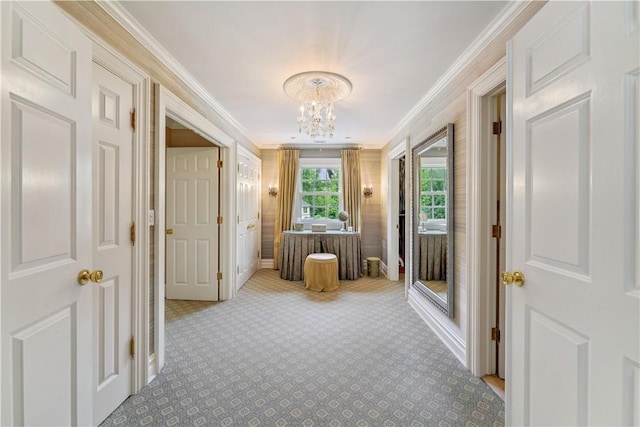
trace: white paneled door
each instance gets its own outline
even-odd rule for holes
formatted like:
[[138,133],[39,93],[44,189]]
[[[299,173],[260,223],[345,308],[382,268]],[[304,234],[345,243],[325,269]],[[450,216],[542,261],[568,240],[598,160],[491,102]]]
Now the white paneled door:
[[507,423],[513,425],[640,425],[640,299],[639,242],[640,156],[638,139],[640,135],[640,14],[638,2],[614,2],[550,2],[516,35],[510,47],[509,89],[511,94],[512,131],[510,141],[510,218],[508,268],[524,273],[524,286],[508,290]]
[[238,291],[258,269],[260,264],[260,253],[259,249],[260,241],[260,197],[259,190],[261,161],[249,153],[238,153],[237,178],[237,221],[238,225],[237,232],[237,276],[236,285]]
[[1,301],[2,425],[92,425],[92,333],[91,326],[93,281],[81,286],[78,279],[79,271],[99,268],[92,261],[92,186],[91,94],[92,76],[91,41],[50,2],[1,2],[1,72],[2,76],[1,157]]
[[214,301],[218,300],[218,219],[218,148],[167,148],[166,211],[166,259],[166,298],[171,299],[199,300]]
[[130,395],[132,380],[132,358],[129,345],[132,337],[131,307],[132,293],[132,242],[131,237],[132,213],[132,155],[134,143],[131,116],[133,108],[133,86],[94,62],[93,67],[93,206],[93,260],[103,273],[103,281],[92,285],[93,313],[93,357],[94,425],[98,425]]

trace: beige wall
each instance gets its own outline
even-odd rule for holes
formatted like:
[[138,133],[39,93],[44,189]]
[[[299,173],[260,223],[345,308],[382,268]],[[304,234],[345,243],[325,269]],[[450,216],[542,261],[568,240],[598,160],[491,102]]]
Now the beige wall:
[[[534,2],[515,20],[466,67],[451,80],[427,106],[381,150],[380,160],[381,180],[388,183],[388,152],[409,137],[410,147],[418,145],[430,135],[448,123],[454,123],[454,189],[455,267],[454,271],[455,289],[455,319],[449,320],[434,307],[433,314],[447,324],[452,331],[464,342],[466,341],[467,309],[466,198],[466,152],[467,148],[466,127],[467,114],[466,107],[467,88],[493,65],[506,55],[506,42],[543,6],[545,2]],[[381,209],[381,220],[384,221],[381,227],[381,236],[382,246],[386,248],[387,237],[386,226],[388,207],[388,193],[385,188]],[[408,253],[405,261],[410,262],[411,257]],[[407,161],[410,161],[410,153],[407,153]]]
[[[363,184],[374,184],[374,193],[372,198],[362,198],[362,217],[363,221],[362,238],[362,253],[363,259],[372,256],[381,257],[381,231],[382,227],[381,216],[380,167],[380,150],[361,150],[361,176]],[[275,198],[269,197],[267,193],[269,184],[277,184],[278,178],[277,150],[262,150],[262,176],[263,180],[262,197],[262,259],[273,259],[273,248],[275,217]],[[340,158],[340,150],[325,149],[321,151],[317,149],[302,149],[300,158],[319,157]]]

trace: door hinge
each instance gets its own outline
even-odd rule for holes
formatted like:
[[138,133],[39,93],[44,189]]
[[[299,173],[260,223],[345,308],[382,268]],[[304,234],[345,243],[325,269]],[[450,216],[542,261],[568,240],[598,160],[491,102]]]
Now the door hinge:
[[491,331],[491,340],[494,341],[500,342],[500,331],[496,328],[492,328]]
[[492,225],[492,237],[495,238],[501,238],[501,226],[499,225]]
[[502,133],[502,121],[492,122],[493,128],[493,132],[491,132],[495,135],[498,135]]
[[258,212],[257,214],[257,218],[259,221],[260,217],[260,212]]
[[239,225],[240,221],[240,218],[238,214],[237,218],[237,222]]
[[130,240],[132,245],[135,245],[136,235],[136,233],[135,222],[132,222],[130,229]]
[[240,267],[238,264],[237,266],[237,273],[238,275],[240,271]]
[[257,253],[257,258],[260,259],[260,250],[258,250]]
[[222,216],[218,216],[217,219],[217,224],[222,224],[223,222],[223,218]]
[[130,340],[130,352],[131,358],[134,358],[135,354],[135,338],[132,336]]
[[222,160],[218,160],[217,162],[217,166],[218,168],[222,168],[223,166],[223,162]]
[[134,132],[136,131],[136,109],[134,108],[131,113],[131,127]]
[[217,275],[217,280],[222,280],[223,278],[222,272],[218,272]]

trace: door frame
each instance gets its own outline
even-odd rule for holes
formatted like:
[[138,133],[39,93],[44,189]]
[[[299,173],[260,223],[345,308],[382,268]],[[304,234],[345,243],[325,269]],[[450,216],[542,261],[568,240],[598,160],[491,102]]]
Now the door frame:
[[[236,211],[235,202],[235,169],[236,159],[235,140],[202,115],[197,112],[165,87],[155,83],[155,185],[154,270],[154,319],[155,353],[149,356],[149,371],[150,378],[161,370],[164,364],[165,334],[164,300],[165,290],[165,235],[166,221],[165,217],[166,199],[165,189],[166,175],[166,140],[165,129],[167,116],[190,128],[204,138],[216,144],[220,148],[223,166],[220,178],[220,194],[221,212],[223,219],[219,236],[221,247],[234,247],[236,229],[234,220]],[[223,278],[220,284],[219,300],[227,300],[232,298],[235,285],[235,251],[220,252],[221,260],[220,270]]]
[[488,226],[485,219],[490,208],[487,193],[484,189],[489,187],[489,148],[487,142],[492,135],[489,126],[488,96],[497,88],[506,83],[507,65],[505,56],[468,87],[467,93],[467,184],[466,211],[467,235],[466,240],[468,293],[467,308],[466,367],[476,376],[481,377],[489,373],[493,373],[494,349],[489,333],[495,318],[495,301],[490,300],[495,294],[493,281],[487,281],[487,274],[483,267],[488,261],[491,239],[486,232]]
[[[399,194],[392,189],[398,189],[399,183],[399,160],[407,151],[409,144],[409,138],[407,137],[388,152],[387,157],[388,187],[387,188],[388,197],[387,212],[387,253],[386,274],[388,279],[392,281],[399,281],[399,231],[396,227],[398,224],[397,218],[399,217]],[[407,180],[405,178],[405,201],[408,193],[406,187]],[[406,220],[405,222],[405,235],[406,237]],[[405,238],[405,249],[406,245],[407,239]],[[406,204],[405,206],[405,217],[406,215]]]
[[149,183],[148,173],[150,162],[149,158],[150,120],[149,110],[151,81],[149,76],[129,61],[112,50],[100,40],[89,34],[93,42],[93,61],[133,86],[133,103],[136,110],[133,155],[132,217],[136,225],[136,242],[132,249],[133,257],[132,263],[131,328],[135,341],[131,391],[133,395],[148,383],[147,358],[140,356],[148,354],[149,344],[149,271],[148,267],[149,255],[149,229],[148,225]]

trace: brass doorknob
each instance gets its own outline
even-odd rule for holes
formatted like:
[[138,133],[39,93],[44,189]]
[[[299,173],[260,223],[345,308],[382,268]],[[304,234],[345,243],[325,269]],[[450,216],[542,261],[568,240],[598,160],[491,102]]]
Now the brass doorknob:
[[525,278],[522,272],[518,271],[514,271],[513,273],[504,271],[502,274],[502,281],[504,285],[509,285],[513,283],[514,284],[519,287],[524,286]]
[[95,283],[99,283],[102,281],[103,277],[103,272],[100,270],[94,270],[90,275],[90,279]]
[[168,235],[172,235],[174,232],[175,231],[171,228],[167,228],[166,230],[166,234]]
[[78,275],[78,283],[81,285],[85,285],[89,282],[91,274],[89,271],[90,270],[82,269]]
[[78,283],[81,285],[86,285],[90,281],[97,283],[101,282],[103,278],[103,272],[100,270],[96,270],[92,272],[84,268],[78,275]]

